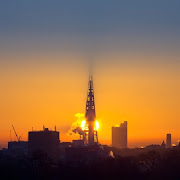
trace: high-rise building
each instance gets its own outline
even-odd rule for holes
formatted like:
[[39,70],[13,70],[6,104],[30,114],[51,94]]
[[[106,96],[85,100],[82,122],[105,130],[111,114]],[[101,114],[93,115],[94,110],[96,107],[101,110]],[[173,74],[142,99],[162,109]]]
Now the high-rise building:
[[97,129],[95,129],[95,122],[96,124],[95,119],[96,119],[95,106],[94,92],[93,85],[93,79],[91,75],[89,78],[88,89],[87,98],[86,107],[86,111],[85,115],[86,119],[87,127],[84,131],[83,140],[84,138],[84,143],[89,145],[93,145],[98,142]]
[[49,157],[54,160],[56,160],[58,158],[59,154],[59,147],[60,143],[59,138],[59,132],[55,130],[56,131],[51,131],[47,129],[49,128],[44,128],[43,131],[30,131],[28,134],[28,151],[29,155],[32,155],[37,152],[44,153]]
[[124,121],[124,123],[121,123],[119,127],[112,127],[112,147],[123,148],[127,148],[127,121]]
[[171,148],[172,147],[171,138],[171,134],[167,134],[166,139],[166,146],[167,148]]

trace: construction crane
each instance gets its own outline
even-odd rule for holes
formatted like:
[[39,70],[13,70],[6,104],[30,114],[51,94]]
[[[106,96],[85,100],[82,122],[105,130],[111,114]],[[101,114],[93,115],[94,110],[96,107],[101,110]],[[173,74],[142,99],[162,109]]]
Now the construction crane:
[[18,136],[15,129],[13,125],[12,126],[12,127],[16,136],[16,137],[19,143],[20,140],[20,136],[19,138]]

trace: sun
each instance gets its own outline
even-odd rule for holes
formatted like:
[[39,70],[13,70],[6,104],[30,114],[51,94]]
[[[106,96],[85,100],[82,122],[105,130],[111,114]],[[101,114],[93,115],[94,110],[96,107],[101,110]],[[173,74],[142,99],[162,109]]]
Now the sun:
[[95,130],[99,131],[97,130],[99,130],[99,126],[100,126],[98,121],[96,119],[95,124]]
[[81,123],[81,129],[84,131],[86,127],[86,120],[83,120]]
[[[81,128],[84,132],[84,130],[88,130],[88,126],[86,122],[86,120],[83,120],[81,123]],[[99,126],[100,126],[98,121],[96,119],[95,124],[94,130],[98,131],[99,130]]]

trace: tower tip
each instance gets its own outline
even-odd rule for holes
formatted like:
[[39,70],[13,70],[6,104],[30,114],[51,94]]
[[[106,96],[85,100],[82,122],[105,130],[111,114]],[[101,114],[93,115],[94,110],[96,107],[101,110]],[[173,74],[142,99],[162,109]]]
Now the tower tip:
[[90,82],[93,78],[93,76],[91,74],[89,77]]

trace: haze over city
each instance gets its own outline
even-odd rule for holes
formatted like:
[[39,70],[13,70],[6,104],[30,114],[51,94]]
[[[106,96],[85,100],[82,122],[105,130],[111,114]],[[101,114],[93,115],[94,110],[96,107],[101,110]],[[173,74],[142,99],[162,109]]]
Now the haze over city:
[[[2,1],[0,5],[0,101],[0,147],[6,147],[10,137],[11,124],[13,124],[23,140],[27,140],[27,132],[32,129],[37,130],[42,129],[43,125],[52,129],[56,126],[60,134],[61,141],[69,141],[75,138],[68,133],[72,125],[77,120],[76,113],[85,113],[85,106],[87,94],[87,88],[89,75],[93,75],[96,107],[96,116],[100,125],[98,133],[101,144],[111,145],[111,127],[118,125],[124,121],[128,121],[128,147],[139,147],[154,143],[160,144],[168,132],[172,134],[172,143],[176,144],[180,138],[180,58],[180,23],[179,0],[170,1],[163,0],[155,1],[110,1],[54,1],[50,3],[46,0],[40,0],[35,3],[18,1],[14,2]],[[15,139],[13,132],[11,137]]]

